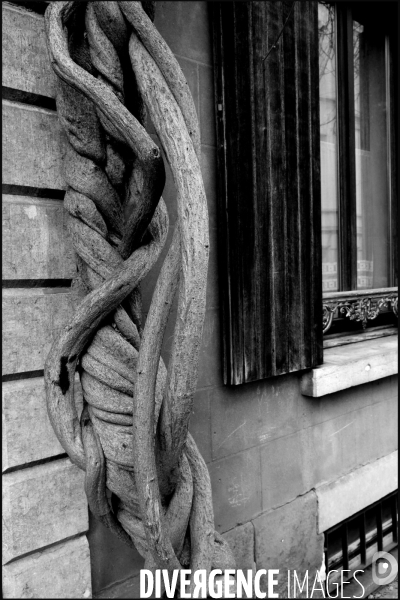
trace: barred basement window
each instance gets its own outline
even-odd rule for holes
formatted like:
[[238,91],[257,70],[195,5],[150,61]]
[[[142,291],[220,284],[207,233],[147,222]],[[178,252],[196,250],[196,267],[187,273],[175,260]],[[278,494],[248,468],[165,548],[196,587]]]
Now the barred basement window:
[[324,316],[324,334],[331,328],[330,333],[375,325],[396,323],[393,313],[397,314],[397,280],[395,212],[397,187],[396,156],[397,89],[396,85],[397,57],[396,38],[397,4],[381,1],[368,3],[346,2],[332,3],[320,1],[318,9],[320,110],[321,191],[322,225],[322,265]]
[[379,551],[389,551],[398,545],[398,491],[392,493],[325,532],[325,562],[326,572],[333,571],[339,571],[329,576],[328,585],[328,592],[335,589],[334,583],[340,581],[341,570],[349,570],[351,574],[345,579],[349,580],[357,569],[363,570],[370,565],[374,554]]

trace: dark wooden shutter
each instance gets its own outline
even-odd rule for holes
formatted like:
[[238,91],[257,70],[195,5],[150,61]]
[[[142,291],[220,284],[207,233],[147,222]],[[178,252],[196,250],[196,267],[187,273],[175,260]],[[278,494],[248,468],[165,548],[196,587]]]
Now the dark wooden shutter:
[[[223,317],[224,380],[226,384],[237,384],[312,367],[322,362],[322,300],[319,141],[318,14],[317,2],[264,2],[225,2],[210,2],[213,33],[219,184],[220,273]],[[276,48],[262,61],[278,37],[291,9],[291,13]]]

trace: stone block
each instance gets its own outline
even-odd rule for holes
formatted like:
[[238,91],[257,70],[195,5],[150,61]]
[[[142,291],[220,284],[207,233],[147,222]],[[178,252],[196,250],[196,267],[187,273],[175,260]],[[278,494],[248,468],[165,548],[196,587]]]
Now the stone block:
[[3,224],[3,255],[2,259],[3,279],[72,279],[76,273],[75,258],[71,243],[66,230],[67,214],[61,201],[56,200],[4,195],[2,208]]
[[398,449],[398,395],[392,397],[383,399],[382,402],[374,404],[360,412],[360,419],[357,420],[357,425],[355,437],[357,466],[372,462]]
[[302,427],[298,417],[299,408],[297,379],[289,374],[269,380],[249,383],[243,386],[224,386],[212,391],[211,397],[213,458],[216,459],[254,446],[263,444],[273,439],[291,434]]
[[156,6],[155,25],[173,52],[180,57],[187,58],[210,65],[212,64],[211,32],[209,25],[208,7],[206,2],[199,1],[185,2],[175,1],[170,2],[158,2]]
[[235,557],[237,569],[240,569],[245,571],[249,569],[254,571],[255,567],[254,531],[253,525],[251,522],[235,528],[223,534],[223,536],[228,543]]
[[352,412],[397,396],[397,376],[380,379],[355,387],[346,389],[320,398],[312,398],[299,394],[300,413],[298,414],[304,428],[316,425],[321,422],[336,418]]
[[221,344],[220,321],[218,309],[211,309],[206,311],[203,329],[203,335],[199,358],[199,365],[197,389],[217,385],[222,386],[222,367]]
[[3,40],[2,44],[3,54],[2,60],[3,70],[3,85],[15,89],[51,97],[55,97],[55,77],[48,58],[45,35],[44,17],[15,6],[3,3]]
[[207,390],[198,390],[194,395],[194,400],[192,412],[190,420],[189,430],[193,436],[200,451],[204,459],[208,464],[211,460],[211,427],[210,404],[210,398]]
[[75,299],[69,288],[12,288],[3,290],[2,304],[3,312],[3,347],[2,351],[3,365],[3,374],[19,373],[43,369],[45,360],[50,349],[52,342],[73,313]]
[[[2,421],[3,425],[2,436],[2,471],[31,462],[51,457],[65,452],[58,441],[50,423],[47,413],[44,384],[44,378],[32,378],[32,379],[4,382],[2,390],[3,410]],[[75,387],[75,399],[78,415],[80,415],[82,408],[82,389],[77,376]]]
[[[305,430],[304,441],[304,451],[307,457],[307,462],[312,469],[311,480],[313,486],[335,480],[361,465],[371,462],[396,450],[397,446],[397,398],[390,398],[380,402],[327,421],[318,424]],[[388,415],[392,416],[388,420]]]
[[304,431],[273,440],[264,445],[260,448],[261,460],[262,494],[262,508],[263,512],[284,504],[309,490],[312,486],[312,482],[307,461],[307,457],[304,452]]
[[63,459],[3,475],[3,564],[25,554],[86,531],[88,527],[88,511],[86,497],[84,490],[84,473],[67,459]]
[[245,523],[261,513],[260,464],[259,447],[251,449],[211,463],[209,469],[212,485],[215,520],[216,528],[222,533]]
[[[279,593],[279,597],[295,597],[288,594],[288,571],[296,570],[298,577],[302,580],[308,569],[309,579],[313,584],[317,570],[321,568],[323,559],[324,536],[317,532],[317,501],[315,492],[312,491],[277,509],[264,513],[254,520],[255,534],[256,559],[257,569],[279,569],[278,584],[274,591]],[[265,577],[261,579],[263,591],[267,591]]]
[[[130,548],[116,537],[116,535],[103,525],[89,513],[89,525],[88,540],[90,548],[91,568],[91,572],[93,584],[93,594],[97,597],[102,597],[101,592],[107,590],[107,594],[111,590],[116,582],[120,582],[128,578],[138,575],[140,569],[144,567],[144,560],[135,548]],[[106,595],[107,598],[116,597],[122,597],[117,594],[114,596]]]
[[213,70],[211,66],[199,65],[200,102],[200,114],[201,140],[202,144],[213,146],[216,146],[215,104],[214,93]]
[[116,584],[107,588],[96,594],[96,598],[113,599],[135,599],[140,598],[140,582],[139,575],[138,575],[127,580]]
[[3,598],[84,598],[92,598],[91,587],[91,577],[89,547],[86,536],[80,536],[39,552],[34,553],[3,566]]
[[7,184],[64,190],[66,186],[62,173],[60,144],[62,136],[56,112],[41,108],[3,100],[3,183]]
[[352,412],[321,423],[306,430],[307,437],[305,439],[306,446],[304,451],[308,454],[308,463],[312,466],[314,485],[334,480],[346,473],[357,466],[356,449],[356,439],[357,419],[360,418],[362,411],[357,411],[356,413]]

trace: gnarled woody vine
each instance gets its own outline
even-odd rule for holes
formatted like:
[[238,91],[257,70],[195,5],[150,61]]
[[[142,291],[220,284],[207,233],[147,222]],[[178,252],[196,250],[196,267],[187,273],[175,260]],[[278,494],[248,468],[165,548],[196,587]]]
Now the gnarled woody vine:
[[[191,569],[234,568],[234,560],[227,544],[214,530],[210,480],[206,466],[187,428],[197,379],[197,365],[204,317],[208,248],[207,205],[199,164],[200,136],[194,104],[179,65],[152,22],[154,7],[153,2],[52,2],[46,13],[46,32],[51,63],[58,78],[57,109],[65,134],[64,168],[67,187],[65,206],[69,214],[69,229],[77,256],[79,287],[85,294],[73,317],[51,348],[44,371],[49,416],[58,438],[73,462],[85,471],[85,487],[91,512],[130,546],[132,542],[146,560],[146,568],[178,569],[189,564]],[[171,168],[177,192],[178,221],[168,253],[161,269],[146,320],[143,327],[139,285],[159,256],[168,232],[168,213],[161,197],[165,176],[161,153],[144,128],[148,110]],[[176,288],[179,295],[171,356],[167,369],[160,356],[162,342]],[[74,405],[73,382],[78,368],[84,395],[84,409],[79,421]],[[107,489],[113,493],[109,502]]]

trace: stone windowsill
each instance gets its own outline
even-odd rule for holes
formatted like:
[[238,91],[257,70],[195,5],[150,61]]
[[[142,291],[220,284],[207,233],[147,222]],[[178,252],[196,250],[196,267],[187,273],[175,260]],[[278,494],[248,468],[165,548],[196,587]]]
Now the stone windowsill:
[[317,485],[315,490],[317,495],[318,505],[318,532],[322,533],[369,506],[396,490],[398,486],[398,450],[393,452],[370,463],[363,465],[333,481]]
[[319,397],[348,388],[366,383],[398,373],[398,343],[397,336],[388,337],[369,340],[347,345],[331,347],[324,350],[324,363],[304,374],[301,379],[301,393],[306,396]]

